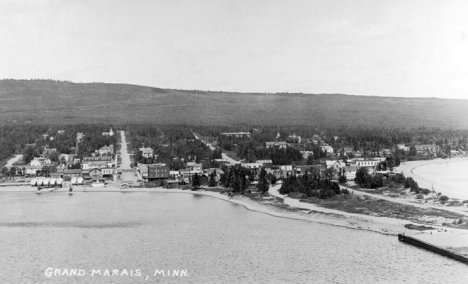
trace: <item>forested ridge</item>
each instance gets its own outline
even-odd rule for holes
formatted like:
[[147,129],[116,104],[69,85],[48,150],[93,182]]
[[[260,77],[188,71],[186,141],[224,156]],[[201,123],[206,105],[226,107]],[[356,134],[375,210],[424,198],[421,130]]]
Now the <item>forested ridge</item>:
[[88,83],[77,83],[48,80],[0,80],[0,123],[5,124],[14,123],[53,124],[96,123],[118,124],[135,123],[210,125],[215,124],[225,126],[241,124],[275,126],[273,125],[316,126],[326,128],[349,127],[382,127],[386,128],[415,127],[468,128],[468,100],[424,98],[373,97],[337,94],[269,93],[235,93],[214,91],[182,90],[165,89],[124,84]]

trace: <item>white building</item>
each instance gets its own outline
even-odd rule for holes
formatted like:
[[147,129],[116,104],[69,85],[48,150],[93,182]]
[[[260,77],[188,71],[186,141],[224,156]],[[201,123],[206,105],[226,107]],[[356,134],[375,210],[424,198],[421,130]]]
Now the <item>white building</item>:
[[327,153],[332,154],[334,153],[334,151],[333,147],[332,147],[328,145],[325,145],[320,147],[322,151]]

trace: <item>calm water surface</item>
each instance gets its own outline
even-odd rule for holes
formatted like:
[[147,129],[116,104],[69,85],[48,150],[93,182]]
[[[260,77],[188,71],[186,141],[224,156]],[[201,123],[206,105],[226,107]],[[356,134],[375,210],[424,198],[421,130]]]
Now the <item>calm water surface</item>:
[[[71,197],[65,193],[55,192],[38,195],[31,193],[0,193],[0,283],[468,283],[468,266],[435,254],[400,243],[393,237],[379,234],[275,217],[247,210],[243,207],[209,197],[186,194],[158,193],[76,193]],[[91,276],[92,269],[114,269],[141,270],[141,276]],[[48,267],[64,269],[77,268],[84,271],[86,275],[79,277],[56,276],[47,278],[45,272]],[[188,276],[183,278],[154,276],[155,269],[163,270],[188,269]]]
[[432,163],[420,166],[413,169],[413,174],[416,175],[419,185],[422,187],[431,189],[433,186],[436,191],[453,198],[457,198],[465,200],[468,200],[468,175],[466,174],[468,170],[468,159],[448,159],[440,163]]

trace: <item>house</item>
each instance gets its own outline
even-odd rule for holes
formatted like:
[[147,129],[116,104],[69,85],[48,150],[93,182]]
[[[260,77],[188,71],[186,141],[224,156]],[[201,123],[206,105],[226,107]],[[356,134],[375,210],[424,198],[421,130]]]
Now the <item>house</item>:
[[291,165],[282,165],[278,167],[281,168],[279,169],[285,172],[292,172],[293,170],[293,166]]
[[178,179],[180,176],[180,172],[178,171],[169,171],[169,177],[173,179]]
[[245,168],[252,169],[258,169],[262,168],[263,164],[261,163],[241,163],[241,166]]
[[333,146],[332,148],[330,145],[324,145],[320,147],[322,151],[327,153],[329,154],[333,154],[334,152]]
[[278,141],[274,142],[266,142],[266,148],[271,148],[286,149],[289,145],[288,143],[281,141]]
[[24,173],[27,175],[36,175],[37,173],[37,171],[41,171],[42,170],[42,166],[36,166],[28,165],[30,166],[25,166],[24,169]]
[[102,168],[100,169],[102,174],[102,178],[109,180],[115,180],[115,174],[114,176],[115,170],[116,169],[107,167],[108,168]]
[[408,147],[404,144],[397,144],[397,149],[402,150],[406,152],[407,151],[409,151],[409,147]]
[[357,168],[356,166],[345,166],[343,175],[344,174],[347,180],[354,180],[355,176],[356,176]]
[[198,164],[194,162],[188,162],[187,164],[187,168],[190,172],[197,173],[202,173],[202,164]]
[[81,163],[81,169],[90,169],[99,168],[97,169],[105,168],[109,168],[113,166],[113,163],[108,161],[87,161]]
[[229,161],[225,159],[215,159],[215,162],[219,163],[221,165],[225,165],[229,163]]
[[272,160],[257,160],[256,163],[263,164],[261,165],[265,168],[271,168],[273,164]]
[[376,159],[372,159],[374,160],[356,160],[355,165],[357,168],[358,169],[362,167],[371,168],[373,169],[375,167],[380,163],[380,160]]
[[65,130],[59,130],[58,129],[57,134],[59,134],[61,135],[65,133]]
[[77,142],[81,142],[83,140],[84,134],[82,132],[78,132],[77,135],[77,139],[76,137]]
[[30,161],[29,166],[41,166],[41,167],[45,165],[49,165],[51,164],[51,160],[47,158],[46,158],[42,155],[39,157],[34,157],[33,160]]
[[110,156],[95,156],[93,153],[93,156],[91,156],[83,157],[82,160],[83,163],[97,161],[101,161],[112,162],[112,157]]
[[301,143],[301,136],[299,136],[295,134],[291,135],[289,135],[286,140],[291,143]]
[[241,138],[246,137],[250,138],[251,137],[251,133],[249,132],[225,132],[220,134],[221,136],[232,137]]
[[144,164],[140,164],[142,165],[139,165],[138,170],[142,178],[146,180],[148,177],[148,169],[149,165]]
[[113,136],[114,134],[114,133],[113,131],[111,127],[109,131],[110,132],[102,132],[102,136]]
[[148,158],[152,158],[153,156],[154,150],[152,148],[146,147],[147,148],[144,147],[140,148],[139,149],[139,150],[142,154],[143,157]]
[[63,172],[63,178],[67,177],[71,178],[75,177],[79,177],[82,176],[82,170],[80,169],[65,169]]
[[48,155],[52,153],[57,152],[57,148],[49,148],[47,144],[46,146],[44,146],[43,150],[43,154],[46,155]]
[[305,174],[307,172],[311,172],[311,165],[298,165],[294,167],[295,171],[296,174],[301,175]]
[[114,153],[114,146],[112,145],[108,146],[106,145],[102,147],[98,150],[99,155],[103,156],[104,155],[113,155]]
[[263,166],[263,164],[261,163],[241,163],[241,166],[248,169],[252,170],[253,174],[255,175],[259,174],[261,169]]
[[416,147],[417,154],[435,154],[437,151],[437,146],[434,144],[418,144],[414,146]]
[[334,174],[339,176],[342,175],[345,167],[346,166],[345,163],[337,160],[327,160],[323,162],[327,170],[328,169],[332,168],[334,171],[336,173]]

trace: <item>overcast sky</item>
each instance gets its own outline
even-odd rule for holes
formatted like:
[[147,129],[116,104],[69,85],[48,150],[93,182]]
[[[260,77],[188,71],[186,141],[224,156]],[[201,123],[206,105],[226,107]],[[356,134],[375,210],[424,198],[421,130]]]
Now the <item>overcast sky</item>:
[[30,79],[37,78],[91,82],[128,83],[167,88],[234,91],[328,93],[382,96],[468,98],[468,1],[415,0],[303,0],[284,1],[270,0],[147,0],[38,1],[0,0],[0,78]]

